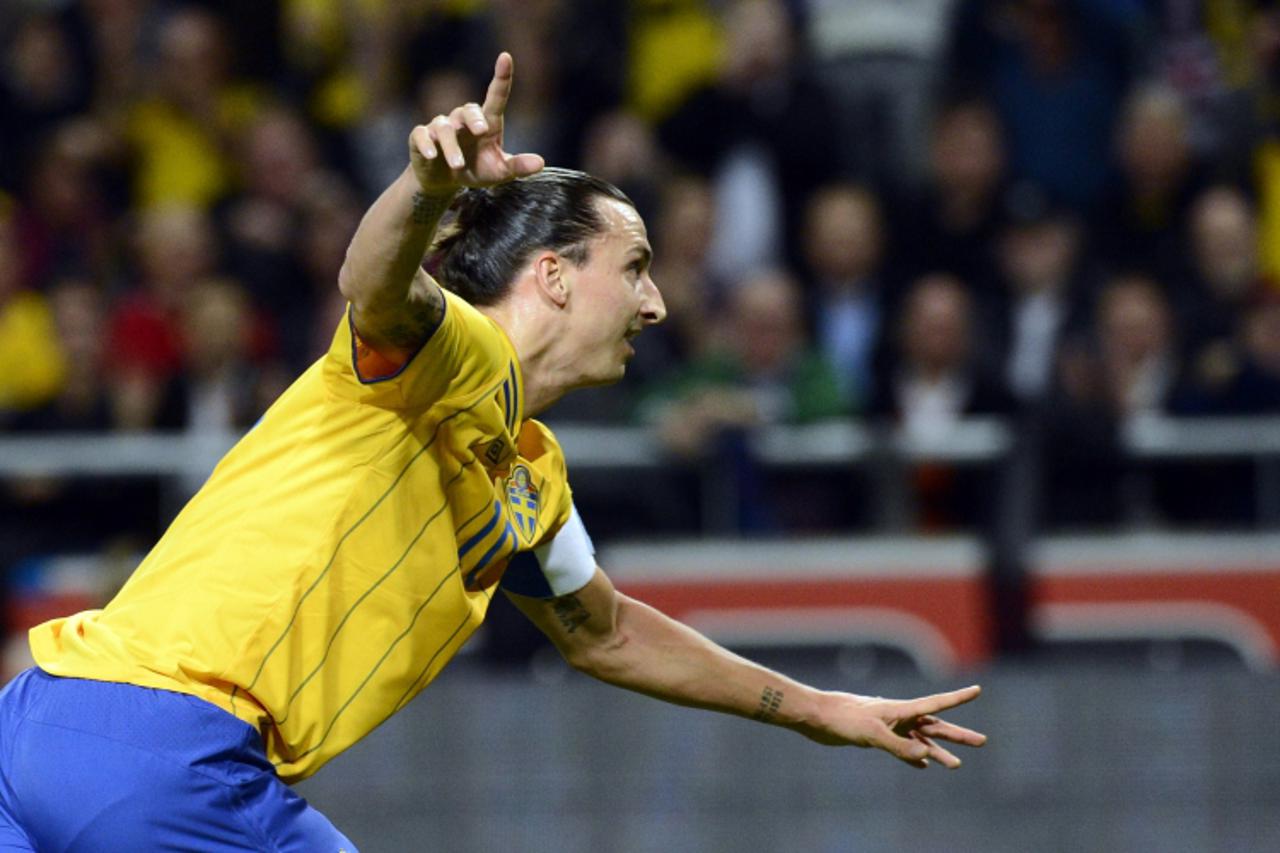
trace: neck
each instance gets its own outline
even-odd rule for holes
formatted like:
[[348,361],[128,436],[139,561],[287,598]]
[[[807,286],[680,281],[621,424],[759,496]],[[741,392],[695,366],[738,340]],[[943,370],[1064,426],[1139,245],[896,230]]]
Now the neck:
[[520,368],[523,387],[525,417],[536,416],[551,406],[573,387],[570,369],[557,358],[556,336],[552,334],[553,324],[538,321],[538,305],[516,299],[508,299],[496,305],[476,307],[483,313],[499,325],[507,336],[515,351]]

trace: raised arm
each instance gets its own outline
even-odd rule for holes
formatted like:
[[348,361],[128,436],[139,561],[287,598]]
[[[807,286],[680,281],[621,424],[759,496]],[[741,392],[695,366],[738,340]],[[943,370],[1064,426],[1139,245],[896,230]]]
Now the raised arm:
[[339,278],[339,289],[351,304],[356,328],[365,342],[389,355],[408,355],[422,345],[439,322],[444,307],[439,287],[420,266],[441,218],[460,188],[494,185],[538,172],[544,160],[537,154],[508,155],[503,149],[503,117],[513,81],[513,60],[506,52],[499,55],[483,105],[468,103],[413,129],[408,139],[410,164],[366,212],[351,242]]
[[977,698],[981,688],[975,686],[912,700],[893,700],[817,690],[753,663],[718,646],[689,627],[632,598],[617,592],[603,572],[598,570],[591,582],[579,592],[546,601],[507,593],[517,606],[550,637],[570,665],[601,680],[673,703],[719,711],[789,728],[822,744],[879,748],[916,767],[926,767],[931,760],[952,769],[961,761],[938,741],[978,747],[987,741],[985,735],[941,720],[935,714]]

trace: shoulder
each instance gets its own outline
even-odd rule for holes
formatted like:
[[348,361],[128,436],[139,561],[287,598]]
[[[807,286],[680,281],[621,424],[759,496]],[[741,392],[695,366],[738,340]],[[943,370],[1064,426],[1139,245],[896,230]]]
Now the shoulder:
[[[465,400],[481,393],[492,393],[494,385],[507,376],[514,358],[503,332],[495,323],[460,297],[443,290],[443,311],[438,324],[424,343],[414,351],[382,353],[380,358],[362,357],[363,348],[349,310],[339,325],[325,359],[325,374],[332,387],[345,396],[355,396],[359,401],[395,408],[419,408],[447,400]],[[366,370],[366,364],[377,366]]]
[[563,471],[564,467],[563,451],[552,430],[540,421],[533,419],[527,419],[522,424],[518,438],[518,449],[521,457],[535,464],[541,463],[540,467],[550,465]]

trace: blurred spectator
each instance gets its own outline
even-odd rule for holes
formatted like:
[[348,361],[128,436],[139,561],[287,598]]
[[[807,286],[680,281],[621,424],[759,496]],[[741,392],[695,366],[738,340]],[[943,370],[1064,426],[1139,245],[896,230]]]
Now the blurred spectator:
[[1137,277],[1117,277],[1101,292],[1093,318],[1092,338],[1079,337],[1066,345],[1060,361],[1057,386],[1046,417],[1044,448],[1049,517],[1051,524],[1080,525],[1116,524],[1132,509],[1131,474],[1133,469],[1122,451],[1121,430],[1136,418],[1167,411],[1175,393],[1179,374],[1171,309],[1161,289],[1153,280]]
[[1210,369],[1202,368],[1193,387],[1182,393],[1178,401],[1179,414],[1208,415],[1259,415],[1280,413],[1280,296],[1270,291],[1254,291],[1254,295],[1240,311],[1233,337],[1220,342],[1221,361],[1215,360]]
[[156,426],[166,386],[183,368],[181,312],[193,286],[216,272],[218,251],[216,236],[208,217],[199,209],[188,207],[168,207],[150,210],[139,216],[135,244],[140,280],[115,306],[109,322],[110,370],[121,427],[140,429]]
[[129,112],[127,133],[137,161],[134,192],[137,203],[144,207],[175,203],[209,207],[231,190],[234,172],[230,148],[232,137],[249,122],[261,97],[252,86],[232,80],[223,21],[211,12],[195,7],[184,7],[170,13],[163,21],[158,36],[158,62],[150,78],[154,90],[151,96],[135,104]]
[[1256,177],[1260,234],[1260,263],[1264,276],[1273,281],[1280,281],[1280,96],[1280,9],[1264,5],[1255,16],[1250,35],[1256,54],[1256,72],[1255,115],[1259,132],[1252,153],[1251,174]]
[[855,185],[835,184],[820,189],[808,202],[805,219],[804,257],[812,280],[808,290],[809,312],[818,346],[835,372],[843,394],[856,410],[865,408],[873,385],[874,360],[888,301],[881,268],[884,251],[884,230],[877,199],[869,190]]
[[964,281],[990,281],[993,265],[991,254],[998,228],[1001,194],[1004,180],[1005,156],[1001,129],[995,113],[986,103],[976,100],[960,100],[942,106],[934,123],[928,173],[925,183],[896,211],[893,220],[894,264],[905,278],[914,278],[932,271],[948,272]]
[[66,4],[64,15],[76,52],[83,56],[82,65],[88,69],[94,113],[107,122],[121,119],[146,93],[152,82],[155,46],[166,9],[160,0],[82,0],[78,3]]
[[364,207],[353,188],[336,174],[324,173],[314,177],[304,195],[300,238],[298,244],[301,265],[306,277],[305,286],[293,296],[288,310],[276,318],[280,339],[280,352],[285,364],[293,374],[299,373],[328,350],[338,323],[343,319],[346,303],[337,286],[338,273],[345,258],[346,249],[363,213]]
[[253,364],[251,348],[253,329],[251,301],[237,281],[226,279],[207,279],[191,289],[184,301],[181,317],[184,346],[184,369],[169,388],[169,404],[179,408],[170,421],[180,424],[187,431],[222,435],[239,433],[251,426],[289,382]]
[[307,125],[294,111],[274,106],[262,111],[245,131],[240,148],[241,188],[217,209],[225,235],[229,270],[245,283],[257,304],[274,318],[285,317],[305,285],[305,277],[300,265],[300,228],[304,198],[321,165],[317,143]]
[[[71,476],[61,477],[24,477],[0,481],[0,569],[11,567],[28,556],[96,549],[112,546],[134,549],[141,542],[154,541],[161,518],[158,482],[148,477]],[[117,417],[105,377],[106,310],[102,292],[91,280],[68,277],[54,282],[48,291],[60,352],[65,354],[65,379],[56,396],[41,406],[20,414],[11,425],[15,431],[29,434],[104,432],[115,428]]]
[[65,357],[58,344],[54,323],[47,301],[38,293],[23,287],[22,275],[23,263],[14,228],[13,203],[0,196],[0,426],[16,413],[39,407],[54,397],[61,387],[65,373]]
[[[437,115],[448,114],[455,105],[483,96],[483,81],[456,67],[443,67],[432,71],[422,77],[418,84],[417,93],[417,123],[422,123]],[[402,138],[400,147],[406,147],[408,142]],[[400,161],[404,160],[403,152],[398,152]],[[406,135],[402,128],[400,136]]]
[[1106,180],[1115,119],[1121,100],[1135,74],[1137,18],[1129,4],[1086,2],[1082,0],[960,0],[954,14],[946,78],[955,90],[982,93],[992,99],[1007,134],[1011,178],[1033,180],[1081,211],[1098,201]]
[[797,282],[785,273],[764,271],[730,288],[727,299],[725,332],[716,345],[671,376],[656,383],[641,408],[642,417],[655,424],[664,447],[675,456],[707,464],[721,486],[721,513],[732,521],[726,523],[703,519],[709,526],[761,533],[779,528],[786,500],[767,492],[758,463],[748,448],[747,436],[755,427],[785,423],[802,423],[841,414],[847,409],[833,370],[805,340],[802,295]]
[[1200,390],[1207,391],[1227,380],[1238,368],[1240,342],[1238,331],[1241,319],[1261,290],[1267,287],[1259,274],[1256,219],[1250,203],[1240,190],[1221,184],[1206,191],[1195,201],[1189,216],[1189,237],[1193,263],[1185,270],[1176,301],[1183,337],[1183,346],[1191,379]]
[[54,276],[65,272],[108,271],[113,259],[112,215],[105,185],[100,176],[109,143],[102,128],[89,119],[74,119],[50,132],[41,145],[31,153],[31,161],[21,182],[26,204],[18,213],[16,225],[25,256],[25,272],[33,286],[41,286]]
[[404,48],[424,12],[423,4],[383,3],[314,2],[305,0],[286,0],[280,6],[281,56],[284,65],[275,69],[291,102],[303,109],[312,125],[334,130],[351,128],[364,118],[381,113],[395,96],[395,82],[406,56]]
[[806,5],[806,37],[813,49],[819,76],[830,92],[837,112],[833,117],[833,130],[840,135],[844,167],[861,181],[899,187],[917,184],[928,160],[928,128],[941,50],[945,43],[952,0],[810,0]]
[[35,152],[57,124],[86,110],[89,104],[88,77],[70,43],[68,34],[54,15],[16,12],[17,17],[0,37],[0,189],[16,189]]
[[804,201],[818,185],[837,177],[838,145],[831,126],[834,107],[800,51],[791,16],[782,0],[733,0],[725,14],[726,45],[717,81],[697,91],[658,129],[663,146],[684,165],[713,179],[716,190],[718,227],[712,259],[718,277],[735,281],[755,270],[784,260],[799,261],[799,233]]
[[58,345],[65,358],[65,378],[56,396],[41,407],[30,410],[15,420],[15,429],[32,432],[104,432],[113,428],[115,422],[105,376],[106,318],[105,300],[99,288],[88,279],[66,278],[55,282],[49,289],[49,300],[57,332]]
[[833,371],[824,359],[807,345],[804,334],[802,294],[796,281],[784,272],[759,273],[731,288],[726,301],[726,332],[716,345],[653,389],[642,411],[658,423],[665,445],[678,455],[696,455],[708,451],[720,433],[774,423],[798,423],[841,414],[846,407]]
[[1280,414],[1280,294],[1262,293],[1243,314],[1241,326],[1243,354],[1239,368],[1209,399],[1209,412],[1221,414]]
[[660,121],[666,118],[697,90],[714,83],[724,47],[720,23],[709,0],[633,0],[629,4],[627,90],[627,103],[648,121]]
[[1188,262],[1184,246],[1189,208],[1204,181],[1190,147],[1188,116],[1182,102],[1174,91],[1160,87],[1148,87],[1136,90],[1126,103],[1117,138],[1119,173],[1094,222],[1097,246],[1104,260],[1120,272],[1139,272],[1170,282]]
[[890,418],[911,437],[931,444],[942,438],[963,416],[1008,414],[1013,404],[1001,381],[975,357],[975,342],[980,336],[973,300],[961,281],[944,273],[923,276],[912,284],[901,307],[890,367],[879,377],[869,412],[873,415]]
[[[998,376],[985,369],[975,356],[975,340],[980,337],[972,299],[959,280],[944,274],[932,274],[915,281],[906,295],[897,324],[892,361],[879,378],[868,414],[894,424],[904,437],[927,446],[940,446],[964,417],[1008,414],[1013,405]],[[915,522],[925,530],[946,529],[956,525],[986,522],[990,507],[989,471],[963,471],[950,464],[926,462],[912,467],[909,480],[915,503]]]
[[1156,0],[1149,2],[1155,69],[1163,83],[1177,91],[1187,106],[1190,118],[1190,142],[1198,157],[1229,163],[1234,167],[1243,159],[1257,120],[1255,105],[1260,70],[1256,49],[1266,3],[1253,0],[1202,3],[1183,0]]
[[1009,391],[1025,406],[1042,402],[1052,385],[1061,341],[1086,322],[1082,316],[1092,290],[1080,258],[1081,232],[1075,217],[1038,187],[1020,183],[1007,192],[1005,208],[1006,225],[998,239],[997,254],[1002,287],[986,294],[988,322]]
[[1124,277],[1112,282],[1100,297],[1097,320],[1099,337],[1103,391],[1115,413],[1125,419],[1164,410],[1179,379],[1172,311],[1158,284],[1149,279]]
[[582,155],[582,169],[618,186],[631,198],[637,209],[647,221],[651,221],[657,210],[661,188],[668,175],[654,132],[635,114],[620,110],[602,114],[586,127]]

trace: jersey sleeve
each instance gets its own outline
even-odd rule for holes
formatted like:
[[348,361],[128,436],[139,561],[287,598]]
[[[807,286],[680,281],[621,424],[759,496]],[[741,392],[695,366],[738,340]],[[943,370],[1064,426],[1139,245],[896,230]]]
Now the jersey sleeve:
[[537,484],[539,508],[538,534],[529,542],[522,542],[522,547],[509,563],[500,583],[503,589],[517,594],[538,598],[556,597],[576,592],[591,580],[596,570],[595,549],[586,528],[573,503],[562,452],[551,431],[539,422],[531,420],[524,422],[519,438],[520,460],[527,460]]
[[426,408],[444,399],[464,396],[489,385],[494,375],[506,370],[511,357],[503,333],[496,324],[458,296],[444,290],[445,310],[440,323],[424,344],[403,363],[397,363],[373,351],[361,341],[349,306],[322,361],[325,379],[329,388],[340,396],[359,402],[390,409]]

